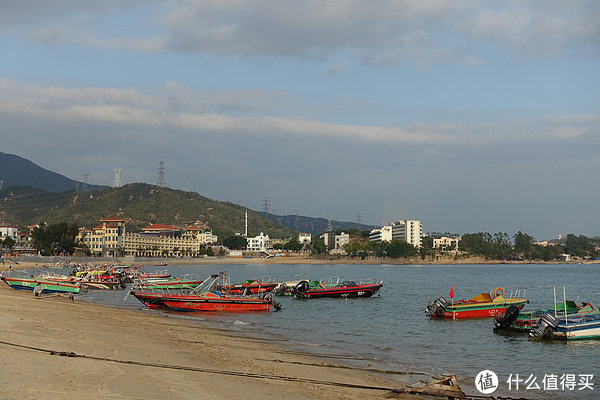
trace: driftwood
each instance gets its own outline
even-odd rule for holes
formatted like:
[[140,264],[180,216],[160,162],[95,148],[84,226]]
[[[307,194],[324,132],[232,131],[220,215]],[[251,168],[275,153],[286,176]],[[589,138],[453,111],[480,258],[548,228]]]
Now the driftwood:
[[455,375],[447,375],[442,378],[421,384],[415,385],[409,388],[398,390],[393,390],[393,393],[385,397],[388,398],[399,398],[403,395],[410,394],[421,394],[435,396],[444,396],[451,400],[455,399],[466,400],[466,396],[461,390]]

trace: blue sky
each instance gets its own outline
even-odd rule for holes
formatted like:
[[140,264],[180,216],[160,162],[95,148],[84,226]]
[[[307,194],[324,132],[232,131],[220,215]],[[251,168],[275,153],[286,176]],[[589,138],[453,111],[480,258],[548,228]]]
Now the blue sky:
[[273,213],[326,217],[377,225],[405,219],[421,219],[424,231],[528,233],[539,240],[555,238],[560,234],[599,235],[600,161],[600,3],[593,1],[354,1],[186,0],[6,1],[0,3],[0,149],[76,180],[89,173],[89,183],[113,185],[115,168],[122,168],[121,182],[158,183],[158,162],[165,162],[167,186],[177,189],[192,190],[213,199],[238,203],[258,211],[267,197]]

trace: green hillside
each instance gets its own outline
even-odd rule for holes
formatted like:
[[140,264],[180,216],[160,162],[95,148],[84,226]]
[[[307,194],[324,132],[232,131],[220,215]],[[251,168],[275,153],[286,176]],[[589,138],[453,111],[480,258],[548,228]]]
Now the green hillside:
[[[202,196],[197,193],[170,189],[142,183],[136,183],[117,188],[109,188],[88,192],[74,190],[58,193],[30,187],[12,186],[0,190],[0,221],[16,224],[21,228],[32,224],[44,222],[48,224],[59,222],[77,223],[81,227],[85,226],[89,228],[99,225],[101,219],[116,216],[127,220],[126,227],[128,231],[139,231],[146,226],[156,223],[170,225],[180,229],[192,225],[212,231],[221,238],[232,235],[237,232],[244,233],[245,216],[246,208],[227,202],[218,202]],[[262,232],[272,238],[283,238],[295,236],[297,232],[261,217],[255,212],[248,209],[248,236],[255,236]]]

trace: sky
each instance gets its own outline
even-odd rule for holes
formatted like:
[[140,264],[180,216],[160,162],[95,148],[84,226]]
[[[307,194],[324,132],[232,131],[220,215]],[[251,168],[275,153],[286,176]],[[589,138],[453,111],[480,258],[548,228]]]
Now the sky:
[[454,0],[393,1],[321,0],[91,0],[4,0],[0,2],[0,151],[24,157],[44,168],[80,181],[88,173],[88,183],[113,186],[119,168],[121,184],[140,182],[158,184],[160,161],[164,162],[164,182],[171,188],[197,192],[214,200],[232,202],[260,212],[265,206],[276,215],[294,214],[382,226],[398,220],[421,220],[424,232],[529,234],[539,241],[571,233],[592,237],[600,234],[600,2],[577,0],[516,1]]

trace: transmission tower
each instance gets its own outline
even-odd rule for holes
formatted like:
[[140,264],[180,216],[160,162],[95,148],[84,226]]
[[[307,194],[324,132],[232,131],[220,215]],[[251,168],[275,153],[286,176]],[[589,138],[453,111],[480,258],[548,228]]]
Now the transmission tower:
[[270,202],[268,198],[266,196],[263,201],[263,209],[265,218],[266,218],[268,211],[269,213]]
[[362,217],[360,213],[358,214],[357,215],[357,224],[361,225],[362,221]]
[[121,184],[120,175],[121,171],[122,173],[122,168],[116,169],[115,167],[114,169],[115,175],[115,179],[113,184],[113,188],[117,188],[122,186]]
[[4,181],[2,180],[0,180],[0,189],[1,191],[2,187]]
[[159,177],[158,181],[157,186],[162,187],[166,187],[166,183],[164,178],[165,172],[164,172],[166,168],[164,166],[165,163],[162,161],[160,161],[158,171],[159,169]]
[[89,173],[87,174],[82,174],[83,184],[82,192],[86,192],[88,191],[87,182],[88,181]]
[[327,232],[329,232],[333,230],[332,225],[332,216],[328,214],[327,217],[328,221]]

